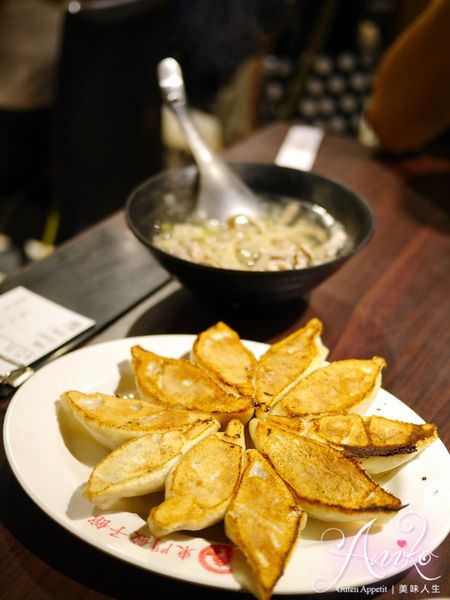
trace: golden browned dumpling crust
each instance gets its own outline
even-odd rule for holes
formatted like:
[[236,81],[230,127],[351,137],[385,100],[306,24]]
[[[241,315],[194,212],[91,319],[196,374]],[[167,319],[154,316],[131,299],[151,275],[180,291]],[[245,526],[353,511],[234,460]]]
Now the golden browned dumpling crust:
[[292,416],[314,415],[331,413],[335,414],[350,411],[356,407],[373,399],[381,384],[381,372],[386,364],[384,358],[374,357],[370,360],[360,360],[352,359],[333,362],[326,366],[318,369],[300,380],[276,405],[273,410],[273,414]]
[[162,357],[135,345],[131,350],[133,366],[138,389],[143,397],[149,401],[158,402],[168,407],[175,407],[209,413],[224,424],[233,418],[238,418],[244,424],[250,419],[253,413],[253,406],[250,398],[234,396],[225,392],[208,374],[205,370],[183,359],[174,359]]
[[328,349],[321,342],[322,323],[317,319],[311,319],[305,326],[270,347],[257,363],[255,383],[256,399],[256,405],[261,413],[269,410],[278,400],[283,395],[303,377],[316,368],[321,366],[328,353]]
[[116,499],[144,495],[162,489],[166,477],[170,470],[187,450],[204,438],[218,430],[220,424],[213,419],[210,423],[202,423],[194,424],[188,431],[178,431],[154,432],[124,443],[99,463],[92,472],[88,482],[85,494],[90,501],[102,508],[108,508]]
[[362,417],[358,415],[337,415],[315,419],[312,424],[316,435],[326,441],[343,447],[348,456],[359,457],[378,456],[407,453],[415,453],[419,448],[430,443],[437,438],[437,427],[433,424],[415,424],[392,420],[377,416]]
[[401,501],[375,483],[367,473],[353,460],[343,455],[343,453],[325,444],[254,418],[250,424],[250,430],[253,441],[258,450],[268,457],[278,474],[292,487],[305,511],[312,516],[325,520],[367,520],[376,516],[391,515],[402,508]]
[[191,448],[181,459],[171,472],[166,482],[165,501],[151,510],[148,520],[150,531],[157,538],[179,530],[198,530],[209,526],[223,519],[225,512],[238,485],[244,461],[244,434],[242,422],[233,419],[228,424],[225,432],[211,435]]
[[99,393],[89,394],[73,391],[68,391],[62,395],[61,400],[63,405],[88,432],[101,444],[113,449],[128,440],[145,435],[151,432],[159,432],[190,429],[195,422],[211,422],[213,419],[210,414],[177,409],[168,410],[160,404],[133,399],[128,399]]
[[263,418],[267,423],[289,431],[309,437],[330,445],[340,451],[346,456],[353,458],[369,473],[375,474],[387,471],[397,467],[413,458],[422,451],[438,437],[438,431],[435,424],[415,424],[392,420],[377,416],[362,417],[356,414],[341,414],[315,418],[268,415]]
[[255,450],[247,450],[247,462],[239,488],[225,515],[225,528],[227,536],[241,549],[251,567],[255,580],[250,586],[259,600],[266,600],[271,597],[272,590],[283,572],[288,560],[306,520],[304,513],[291,490],[277,474],[267,459]]
[[254,397],[254,379],[256,360],[254,356],[242,343],[238,334],[223,322],[219,322],[198,335],[194,343],[192,351],[192,359],[194,363],[206,369],[211,376],[231,394]]

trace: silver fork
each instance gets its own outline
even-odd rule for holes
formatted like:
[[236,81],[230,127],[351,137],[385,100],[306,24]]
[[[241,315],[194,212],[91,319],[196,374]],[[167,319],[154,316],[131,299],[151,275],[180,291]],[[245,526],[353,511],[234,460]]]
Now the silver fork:
[[13,360],[6,356],[3,356],[0,352],[0,359],[4,360],[15,367],[0,377],[0,400],[9,400],[20,386],[24,383],[42,367],[77,347],[81,342],[89,337],[89,334],[84,336],[81,334],[51,352],[45,356],[37,360],[32,366],[28,366]]
[[5,356],[0,353],[0,359],[1,359],[13,365],[15,367],[2,375],[0,375],[0,386],[5,385],[11,386],[15,388],[19,387],[23,383],[30,377],[35,373],[34,369]]

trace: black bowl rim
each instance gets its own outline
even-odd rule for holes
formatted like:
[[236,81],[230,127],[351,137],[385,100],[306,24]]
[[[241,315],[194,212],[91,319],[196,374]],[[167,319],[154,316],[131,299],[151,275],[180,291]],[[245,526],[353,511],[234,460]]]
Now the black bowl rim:
[[366,234],[358,244],[347,253],[341,255],[330,261],[303,268],[280,271],[251,271],[210,266],[184,259],[163,250],[151,243],[139,230],[132,221],[130,214],[132,204],[139,191],[150,183],[163,179],[170,173],[174,173],[182,171],[197,171],[196,165],[190,165],[179,168],[167,169],[145,180],[131,191],[126,202],[125,209],[126,223],[137,239],[153,252],[169,259],[178,261],[180,265],[193,266],[207,272],[215,272],[219,271],[224,273],[245,275],[251,277],[261,277],[270,278],[282,274],[296,274],[308,272],[312,273],[322,270],[325,266],[331,268],[338,267],[340,263],[345,262],[367,245],[374,233],[375,227],[375,216],[368,202],[365,198],[337,180],[309,171],[280,166],[272,163],[228,162],[229,167],[258,168],[263,167],[286,171],[295,174],[301,172],[318,180],[334,184],[354,196],[368,216],[369,228]]

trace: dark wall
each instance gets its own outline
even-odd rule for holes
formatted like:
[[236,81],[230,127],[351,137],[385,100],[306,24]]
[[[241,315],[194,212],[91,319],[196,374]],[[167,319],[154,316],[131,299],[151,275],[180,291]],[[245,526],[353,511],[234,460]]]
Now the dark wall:
[[139,10],[68,14],[65,22],[54,118],[55,176],[55,194],[61,217],[60,239],[65,239],[91,223],[122,207],[130,190],[139,182],[160,170],[162,166],[160,130],[160,96],[156,79],[156,65],[165,54],[173,18],[171,2],[138,2]]

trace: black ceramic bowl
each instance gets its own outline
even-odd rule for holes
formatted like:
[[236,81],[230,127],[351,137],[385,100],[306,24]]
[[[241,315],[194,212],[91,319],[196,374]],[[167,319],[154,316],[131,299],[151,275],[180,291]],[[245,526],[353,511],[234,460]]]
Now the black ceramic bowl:
[[151,178],[143,183],[131,193],[126,206],[127,222],[132,231],[141,242],[146,245],[165,269],[179,279],[186,287],[206,297],[228,303],[257,304],[293,300],[315,287],[338,269],[370,239],[373,229],[373,217],[367,204],[355,193],[333,181],[315,174],[277,166],[272,164],[233,164],[232,167],[256,193],[272,197],[287,197],[311,202],[322,206],[345,226],[349,239],[347,246],[337,259],[317,266],[294,270],[273,272],[259,272],[224,269],[193,263],[164,252],[153,245],[154,225],[157,221],[182,220],[193,210],[197,175],[196,167],[191,167],[165,172]]

